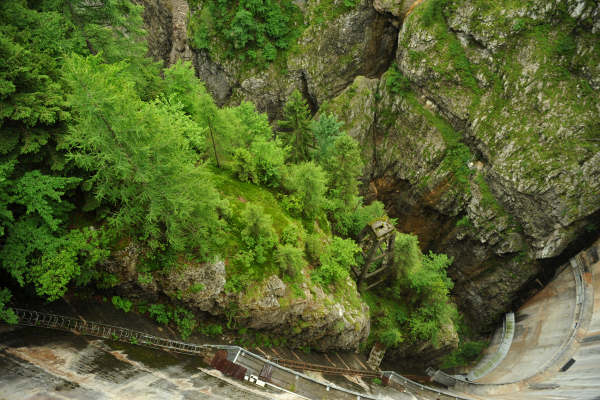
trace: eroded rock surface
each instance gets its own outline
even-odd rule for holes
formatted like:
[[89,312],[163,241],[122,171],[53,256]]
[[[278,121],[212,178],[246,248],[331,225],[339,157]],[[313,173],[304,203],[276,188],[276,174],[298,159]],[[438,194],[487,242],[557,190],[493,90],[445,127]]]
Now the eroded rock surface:
[[[225,316],[232,318],[242,326],[285,336],[290,346],[307,346],[319,350],[356,350],[361,342],[368,337],[370,324],[368,306],[358,298],[355,283],[348,278],[346,284],[351,286],[344,292],[353,296],[346,295],[335,297],[331,294],[326,293],[319,287],[303,283],[299,293],[275,275],[267,277],[262,281],[249,286],[245,292],[229,292],[226,287],[227,282],[225,265],[223,261],[199,264],[186,264],[179,268],[149,273],[137,273],[141,250],[139,245],[130,242],[123,250],[116,251],[106,266],[107,271],[119,276],[121,291],[131,297],[137,292],[142,297],[157,300],[161,294],[184,304],[189,310],[207,312],[216,316]],[[307,276],[306,282],[311,282]]]
[[[402,20],[414,2],[395,0],[365,0],[353,9],[321,23],[315,15],[316,2],[301,2],[306,24],[297,51],[289,54],[284,68],[274,65],[263,71],[243,71],[238,61],[213,58],[205,51],[194,51],[193,60],[198,74],[220,104],[235,104],[248,99],[273,119],[280,119],[283,105],[292,91],[299,88],[315,112],[325,103],[319,112],[332,111],[344,122],[349,133],[360,141],[367,166],[364,176],[366,196],[383,200],[401,230],[418,234],[423,247],[452,255],[455,260],[449,272],[456,284],[454,293],[461,310],[482,329],[489,329],[516,299],[520,290],[539,275],[544,261],[560,256],[578,241],[597,234],[600,217],[600,8],[597,2],[570,0],[515,2],[488,2],[460,0],[423,18],[430,1],[421,2]],[[172,49],[172,12],[163,10],[162,0],[145,0],[152,55],[167,61]],[[270,309],[277,295],[249,305],[253,310]],[[398,71],[380,76],[394,60]]]
[[456,284],[455,293],[460,308],[482,327],[489,326],[511,306],[521,288],[542,271],[541,261],[561,255],[575,240],[595,235],[600,205],[600,124],[600,97],[598,85],[600,52],[598,37],[599,5],[579,1],[533,2],[510,7],[503,5],[485,7],[478,2],[465,0],[446,10],[445,16],[428,24],[423,21],[422,7],[417,7],[405,21],[400,32],[396,60],[399,71],[387,73],[380,81],[360,77],[331,103],[330,109],[343,119],[350,134],[362,143],[365,157],[369,162],[365,177],[372,196],[383,200],[398,221],[400,229],[418,234],[423,246],[455,256],[455,261],[449,272]]

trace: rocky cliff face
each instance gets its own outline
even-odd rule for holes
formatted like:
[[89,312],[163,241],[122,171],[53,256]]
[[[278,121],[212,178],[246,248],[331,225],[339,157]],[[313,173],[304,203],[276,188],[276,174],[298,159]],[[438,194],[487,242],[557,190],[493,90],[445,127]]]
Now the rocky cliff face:
[[106,270],[118,276],[121,283],[118,289],[131,299],[138,294],[143,298],[158,301],[160,296],[166,296],[197,312],[207,312],[216,316],[224,316],[243,327],[262,330],[285,337],[289,346],[309,346],[317,350],[356,350],[361,342],[368,337],[370,324],[368,306],[358,298],[355,283],[348,278],[349,289],[345,295],[335,297],[325,292],[319,287],[304,283],[298,288],[292,288],[275,275],[267,277],[261,282],[253,284],[245,292],[231,292],[226,289],[226,274],[225,263],[221,261],[202,264],[187,265],[179,270],[153,272],[151,278],[139,279],[138,265],[143,249],[135,243],[130,243],[123,249],[115,252],[106,266]]
[[[398,28],[397,23],[390,18],[377,12],[369,0],[362,0],[355,8],[331,19],[323,19],[317,2],[308,2],[301,4],[305,17],[305,28],[298,42],[298,47],[290,53],[284,65],[272,65],[265,70],[247,70],[242,62],[235,59],[227,59],[218,54],[211,55],[205,50],[196,50],[192,57],[198,75],[205,83],[219,105],[236,104],[243,100],[253,101],[260,110],[268,113],[271,119],[277,119],[290,93],[295,89],[301,90],[315,112],[322,102],[337,95],[359,75],[374,77],[379,76],[390,66],[395,54]],[[176,20],[172,11],[174,0],[137,0],[145,5],[145,20],[150,34],[149,39],[150,53],[156,58],[172,63],[181,57],[171,57],[174,51],[165,46],[168,42],[174,48],[182,48],[181,40],[177,43],[170,39],[186,31],[181,25],[181,20]],[[200,3],[191,13],[200,13],[203,7]],[[335,0],[333,7],[341,7],[341,2]]]
[[[194,51],[192,57],[198,73],[221,105],[250,100],[276,120],[287,97],[296,88],[300,89],[315,112],[333,111],[362,145],[367,166],[364,178],[366,195],[383,200],[403,231],[418,233],[422,246],[455,257],[450,273],[455,282],[455,297],[462,311],[483,330],[490,327],[514,302],[520,289],[541,273],[545,261],[561,255],[571,244],[583,237],[597,235],[600,214],[600,4],[585,0],[537,0],[523,2],[468,0],[442,1],[364,0],[353,9],[324,21],[316,15],[317,2],[301,2],[307,25],[299,41],[298,50],[288,56],[285,67],[272,65],[265,71],[246,71],[234,60],[219,60],[203,51]],[[164,0],[144,0],[153,56],[170,61],[174,19]]]
[[451,270],[458,305],[480,327],[489,326],[512,304],[519,289],[541,272],[543,261],[558,256],[577,238],[596,235],[600,197],[600,146],[598,64],[600,57],[599,5],[577,1],[531,2],[511,8],[506,4],[491,5],[475,1],[457,1],[443,9],[426,10],[427,3],[417,7],[401,27],[396,58],[397,70],[389,71],[381,80],[358,79],[332,102],[329,109],[343,118],[350,133],[364,144],[365,157],[371,161],[366,176],[372,195],[384,201],[399,220],[400,229],[417,233],[424,247],[447,253],[456,258]]

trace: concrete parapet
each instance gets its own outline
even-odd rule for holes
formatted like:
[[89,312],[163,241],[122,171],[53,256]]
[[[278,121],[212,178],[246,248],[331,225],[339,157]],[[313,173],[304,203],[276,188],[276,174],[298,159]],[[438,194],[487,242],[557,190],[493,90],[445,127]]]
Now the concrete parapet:
[[[591,248],[581,252],[571,259],[568,264],[547,287],[534,298],[533,302],[524,306],[526,312],[522,313],[521,320],[529,324],[520,326],[518,321],[516,327],[520,335],[529,339],[515,348],[509,346],[504,357],[497,362],[492,362],[499,352],[501,345],[491,358],[482,362],[481,370],[484,374],[479,371],[481,363],[466,377],[470,378],[479,375],[478,379],[486,376],[485,382],[474,382],[437,371],[433,374],[436,380],[458,391],[476,395],[491,396],[512,393],[521,393],[528,390],[540,390],[541,386],[547,390],[558,387],[553,383],[543,384],[560,371],[566,371],[576,361],[572,358],[578,350],[581,342],[590,335],[588,330],[593,319],[600,309],[594,310],[594,304],[600,304],[600,293],[594,293],[594,279],[591,269],[591,264],[598,261],[599,241]],[[501,363],[507,354],[511,355],[511,361],[502,367],[504,372],[491,374]],[[551,324],[545,319],[551,315],[554,322],[563,321],[560,326]],[[557,319],[556,313],[560,310],[568,319]],[[538,366],[532,369],[535,364],[536,356],[540,359]],[[523,360],[527,367],[521,368],[519,360]],[[552,356],[542,356],[552,349]],[[503,381],[503,377],[519,377]],[[535,309],[540,315],[530,314]],[[523,348],[524,343],[531,347]],[[535,324],[530,322],[540,320]]]
[[512,311],[505,315],[502,328],[502,335],[496,352],[485,357],[466,375],[466,380],[471,381],[476,381],[489,373],[501,363],[506,356],[510,349],[514,335],[515,327],[515,315]]

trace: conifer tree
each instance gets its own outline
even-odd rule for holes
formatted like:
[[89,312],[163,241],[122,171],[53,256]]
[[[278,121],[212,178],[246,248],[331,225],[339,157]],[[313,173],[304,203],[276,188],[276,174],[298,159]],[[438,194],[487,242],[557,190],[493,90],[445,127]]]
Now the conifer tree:
[[85,186],[92,190],[97,200],[111,205],[115,211],[109,219],[112,228],[127,233],[134,233],[155,249],[169,247],[177,251],[195,250],[201,255],[206,255],[212,242],[212,235],[221,225],[217,211],[222,204],[203,165],[194,166],[195,157],[185,136],[194,136],[198,126],[181,111],[181,106],[156,101],[148,103],[141,101],[124,71],[128,67],[122,63],[114,65],[102,64],[96,55],[85,58],[73,56],[66,63],[65,79],[72,91],[69,100],[73,109],[74,123],[65,139],[64,147],[68,150],[68,157],[90,174]]
[[312,218],[319,215],[326,203],[327,175],[323,169],[313,162],[306,162],[291,166],[285,183],[286,188],[291,191],[293,196],[299,201],[301,209],[302,215],[307,218]]
[[314,146],[314,137],[310,128],[310,112],[306,102],[298,90],[296,88],[292,93],[284,107],[283,111],[284,119],[277,122],[281,130],[278,133],[284,144],[290,147],[290,161],[296,163],[309,160],[309,149]]
[[345,208],[353,207],[356,203],[356,198],[358,194],[359,177],[362,172],[363,166],[358,141],[343,133],[336,137],[323,162],[324,167],[329,175],[329,184],[333,197],[341,200]]

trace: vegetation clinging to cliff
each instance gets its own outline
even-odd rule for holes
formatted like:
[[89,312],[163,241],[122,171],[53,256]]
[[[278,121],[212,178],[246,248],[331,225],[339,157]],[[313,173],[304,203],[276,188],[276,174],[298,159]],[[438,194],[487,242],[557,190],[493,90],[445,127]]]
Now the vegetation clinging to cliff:
[[[91,12],[83,1],[67,13],[60,3],[41,3],[34,9],[21,2],[2,3],[4,51],[13,54],[28,50],[32,55],[21,60],[2,58],[3,93],[2,204],[2,265],[20,285],[33,285],[39,294],[51,300],[61,297],[70,285],[94,283],[104,288],[118,284],[118,278],[105,270],[101,263],[112,250],[131,240],[144,243],[142,281],[147,281],[151,270],[184,262],[197,262],[217,256],[231,259],[228,286],[236,291],[275,272],[293,281],[305,279],[300,268],[308,263],[303,242],[311,242],[309,253],[319,245],[325,249],[321,257],[310,256],[315,270],[324,269],[313,276],[316,283],[334,286],[341,279],[347,279],[349,266],[357,262],[357,248],[348,236],[382,211],[381,207],[363,207],[353,183],[345,190],[345,181],[356,181],[361,165],[353,152],[347,177],[331,169],[337,156],[356,145],[342,132],[319,131],[328,147],[314,147],[311,127],[309,143],[303,145],[303,164],[289,163],[290,149],[274,138],[268,119],[247,102],[235,108],[218,109],[189,66],[177,65],[165,71],[161,79],[158,66],[145,58],[143,41],[123,47],[123,32],[136,39],[141,27],[140,9],[123,0],[107,10],[114,26],[93,29],[93,17],[108,18]],[[299,118],[306,130],[310,117],[290,109],[286,118]],[[66,28],[46,31],[44,20]],[[344,232],[344,241],[334,240],[331,230]],[[289,226],[295,226],[297,233],[292,239]]]
[[454,331],[453,326],[458,316],[456,308],[449,300],[449,293],[454,285],[445,273],[452,260],[443,254],[423,254],[419,248],[417,236],[407,234],[398,234],[396,238],[394,261],[397,275],[388,285],[374,289],[366,295],[373,318],[371,340],[378,341],[389,347],[396,347],[404,342],[416,343],[430,340],[436,346],[446,333]]
[[[190,66],[180,63],[164,70],[144,57],[140,9],[125,0],[110,2],[106,15],[93,13],[88,2],[40,2],[31,7],[25,2],[2,3],[0,10],[7,25],[2,26],[4,60],[1,65],[3,144],[1,151],[2,219],[2,266],[21,286],[32,285],[39,295],[51,300],[62,297],[70,286],[94,284],[100,288],[110,288],[121,282],[104,264],[111,253],[134,241],[142,250],[137,272],[139,284],[151,284],[153,269],[168,273],[172,267],[189,266],[219,258],[227,260],[227,291],[246,293],[273,274],[288,282],[294,295],[301,296],[300,283],[312,291],[319,286],[354,309],[363,310],[349,271],[362,262],[361,251],[355,240],[367,222],[386,214],[381,203],[364,204],[358,190],[363,164],[357,142],[346,134],[332,115],[323,115],[312,121],[306,103],[299,92],[294,92],[284,110],[284,117],[275,136],[265,114],[258,113],[250,102],[228,108],[218,108]],[[234,23],[229,34],[234,49],[250,53],[262,45],[263,56],[268,62],[270,49],[256,32],[266,29],[273,46],[285,51],[292,27],[282,27],[286,19],[247,1],[233,16],[221,12],[223,30],[229,16]],[[424,340],[432,338],[439,319],[423,294],[417,304],[407,304],[415,323],[396,326],[415,333],[400,333]],[[185,337],[192,332],[196,323],[188,311],[157,304],[147,310],[161,322],[176,321]],[[10,294],[3,289],[0,298],[1,318],[15,321],[9,311],[3,311]],[[252,26],[246,10],[255,7],[253,17],[267,19],[266,26]],[[115,295],[113,303],[127,312],[133,304]],[[442,262],[432,256],[421,259],[422,264]],[[406,273],[416,279],[422,269],[415,268]],[[19,54],[30,51],[30,58],[19,59]],[[46,30],[48,20],[58,28]],[[129,39],[136,41],[130,47],[123,45]],[[354,1],[347,1],[345,7],[355,7]],[[174,293],[173,301],[180,300],[181,294]],[[420,306],[426,314],[413,313]],[[404,282],[400,275],[393,282]]]
[[192,2],[193,13],[190,24],[192,43],[198,49],[207,49],[213,56],[230,58],[237,56],[249,66],[263,66],[275,60],[281,54],[289,50],[299,36],[303,27],[303,16],[299,8],[291,0],[227,0],[225,1],[196,1]]

